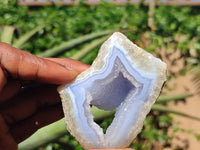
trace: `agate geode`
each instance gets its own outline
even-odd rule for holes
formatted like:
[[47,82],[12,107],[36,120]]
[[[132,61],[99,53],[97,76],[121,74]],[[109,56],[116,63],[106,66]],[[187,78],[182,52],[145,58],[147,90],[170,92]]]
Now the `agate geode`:
[[[148,53],[134,44],[126,38],[123,34],[116,32],[101,46],[97,57],[89,69],[80,74],[73,83],[62,86],[58,89],[61,96],[68,130],[78,140],[82,147],[86,149],[95,148],[122,148],[127,147],[136,136],[142,129],[144,119],[159,95],[163,84],[166,79],[166,64],[159,59]],[[113,121],[104,134],[102,129],[93,121],[93,117],[90,111],[90,104],[91,104],[101,109],[108,110],[112,110],[117,109]]]

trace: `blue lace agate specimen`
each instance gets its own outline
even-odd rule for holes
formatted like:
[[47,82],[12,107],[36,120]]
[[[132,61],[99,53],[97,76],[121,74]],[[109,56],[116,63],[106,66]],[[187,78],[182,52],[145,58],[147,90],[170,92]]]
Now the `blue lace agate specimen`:
[[[62,99],[62,102],[66,120],[68,130],[79,142],[84,149],[99,148],[122,148],[127,147],[141,130],[146,116],[159,95],[164,82],[166,79],[166,64],[159,59],[148,53],[134,44],[126,38],[123,34],[116,32],[102,45],[97,57],[89,69],[79,75],[73,83],[61,86],[58,90]],[[104,135],[102,128],[100,127],[94,122],[93,117],[90,111],[90,104],[91,104],[101,109],[108,110],[112,110],[117,109],[113,121]]]

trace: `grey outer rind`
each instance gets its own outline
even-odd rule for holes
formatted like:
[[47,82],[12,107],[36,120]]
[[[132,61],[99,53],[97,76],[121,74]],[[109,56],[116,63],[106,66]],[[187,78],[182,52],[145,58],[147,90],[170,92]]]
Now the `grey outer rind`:
[[[116,32],[104,43],[100,49],[97,57],[90,68],[78,75],[75,81],[71,84],[63,85],[58,88],[62,101],[64,111],[68,130],[69,130],[72,135],[78,140],[82,147],[86,149],[95,148],[120,148],[127,147],[136,136],[141,131],[145,117],[149,112],[152,106],[155,102],[160,93],[163,84],[166,80],[166,64],[159,59],[155,57],[143,50],[126,38],[123,34]],[[82,81],[90,75],[97,71],[99,71],[103,69],[107,63],[105,62],[105,58],[108,56],[111,45],[115,44],[116,43],[126,51],[127,60],[128,58],[142,73],[147,75],[150,74],[156,75],[156,76],[152,90],[148,98],[148,101],[143,105],[141,105],[142,110],[136,124],[133,125],[126,139],[121,139],[122,142],[118,142],[121,145],[113,144],[107,141],[114,140],[109,138],[109,136],[104,135],[100,134],[100,139],[99,143],[94,143],[88,140],[85,135],[82,135],[80,129],[79,125],[76,119],[77,118],[76,114],[77,110],[74,110],[74,105],[73,107],[72,101],[74,101],[72,93],[68,92],[67,88],[71,86],[73,83]],[[83,108],[88,112],[88,108]],[[99,129],[97,129],[100,133]]]

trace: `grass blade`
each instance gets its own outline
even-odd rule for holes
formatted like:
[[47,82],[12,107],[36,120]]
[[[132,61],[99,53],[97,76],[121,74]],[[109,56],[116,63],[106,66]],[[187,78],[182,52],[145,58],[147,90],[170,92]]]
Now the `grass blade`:
[[88,34],[75,39],[73,39],[69,41],[64,42],[57,46],[47,50],[37,55],[37,56],[42,57],[52,57],[57,56],[61,54],[67,50],[70,50],[68,49],[73,48],[81,44],[92,40],[105,35],[111,34],[114,31],[109,30],[107,31],[101,31],[93,33]]
[[152,106],[152,110],[155,111],[159,111],[169,113],[173,113],[173,114],[182,116],[190,118],[195,120],[200,121],[200,118],[195,116],[190,115],[183,112],[180,112],[180,111],[169,108],[166,106],[161,105],[157,104],[155,104]]
[[98,46],[104,42],[108,37],[109,36],[105,36],[99,39],[95,40],[91,43],[79,51],[74,55],[71,57],[73,59],[80,60],[91,51]]
[[13,35],[15,28],[14,26],[4,26],[2,27],[1,28],[1,32],[0,41],[3,42],[10,44],[11,44],[13,36]]
[[30,137],[18,145],[18,149],[21,150],[25,150],[29,149],[30,150],[35,149],[52,141],[67,134],[67,130],[66,128],[65,121],[66,120],[62,119],[58,121],[45,127],[40,129]]
[[[67,130],[64,118],[54,123],[40,129],[30,137],[24,141],[19,144],[18,147],[19,150],[30,150],[35,149],[43,145],[47,144],[52,141],[53,141],[67,134],[68,133]],[[113,112],[109,111],[109,112],[98,109],[96,107],[92,107],[91,111],[93,115],[95,120],[97,121],[103,118],[108,117],[114,114],[114,110]]]
[[21,49],[26,42],[35,34],[40,30],[46,26],[46,24],[43,24],[38,26],[32,30],[28,32],[23,35],[13,43],[13,46],[17,48]]
[[189,94],[175,95],[160,95],[156,102],[157,103],[164,103],[172,101],[182,100],[188,97],[192,96],[192,94],[188,93]]

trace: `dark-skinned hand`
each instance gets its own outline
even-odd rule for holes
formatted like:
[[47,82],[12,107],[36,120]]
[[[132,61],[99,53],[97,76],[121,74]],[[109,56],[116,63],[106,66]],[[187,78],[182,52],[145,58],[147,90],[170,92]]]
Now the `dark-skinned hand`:
[[[57,85],[64,84],[72,82],[78,74],[87,69],[89,66],[78,61],[72,59],[50,58],[40,58],[24,51],[15,48],[5,43],[0,43],[0,150],[17,150],[17,144],[29,137],[31,135],[40,128],[51,123],[55,122],[63,117],[63,113],[60,98],[57,92]],[[130,148],[124,149],[103,149],[106,150],[134,150]]]
[[68,83],[72,82],[78,74],[88,68],[89,66],[78,61],[70,59],[48,58],[40,58],[33,55],[24,51],[14,48],[9,45],[4,43],[0,43],[0,150],[13,150],[17,149],[17,144],[25,139],[31,135],[37,130],[42,127],[58,120],[63,117],[63,113],[60,98],[57,92],[57,85]]

